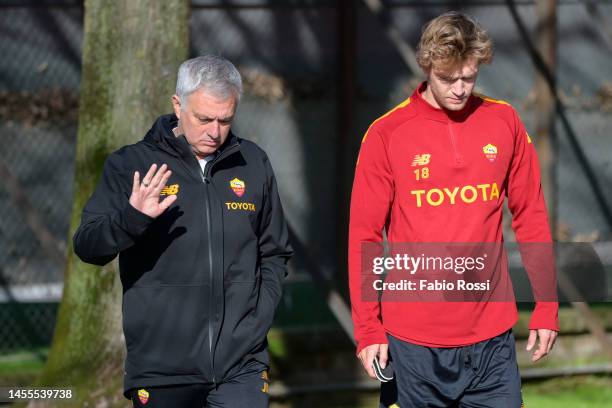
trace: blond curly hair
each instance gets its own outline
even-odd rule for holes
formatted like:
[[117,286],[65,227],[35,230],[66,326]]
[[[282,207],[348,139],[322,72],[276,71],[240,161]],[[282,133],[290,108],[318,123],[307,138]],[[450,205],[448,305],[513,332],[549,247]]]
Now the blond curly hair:
[[455,11],[451,11],[434,18],[423,27],[422,35],[417,50],[417,62],[426,74],[433,67],[443,69],[472,58],[476,59],[478,64],[491,62],[493,55],[493,42],[485,30],[473,19],[468,15]]

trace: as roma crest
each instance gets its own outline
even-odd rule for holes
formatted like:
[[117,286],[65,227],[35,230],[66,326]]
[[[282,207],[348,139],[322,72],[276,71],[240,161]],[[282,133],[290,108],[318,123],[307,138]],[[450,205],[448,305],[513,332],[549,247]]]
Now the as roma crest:
[[238,197],[242,197],[244,194],[246,187],[246,185],[244,181],[237,179],[239,178],[235,178],[230,181],[230,186],[233,191]]
[[143,405],[147,404],[147,403],[149,399],[149,393],[144,389],[139,389],[137,394],[140,401]]
[[497,156],[498,150],[496,146],[491,144],[487,144],[487,145],[483,147],[483,152],[486,158],[491,162],[495,160]]

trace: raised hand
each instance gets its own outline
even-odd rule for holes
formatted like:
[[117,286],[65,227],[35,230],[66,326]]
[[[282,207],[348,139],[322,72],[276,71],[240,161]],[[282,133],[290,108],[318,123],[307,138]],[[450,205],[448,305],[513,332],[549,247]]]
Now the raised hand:
[[148,171],[142,180],[142,184],[140,181],[140,175],[137,170],[134,174],[132,192],[128,202],[137,210],[153,218],[157,218],[161,214],[176,200],[177,195],[170,195],[160,202],[160,193],[171,175],[171,172],[165,163],[157,170],[157,164],[153,164]]

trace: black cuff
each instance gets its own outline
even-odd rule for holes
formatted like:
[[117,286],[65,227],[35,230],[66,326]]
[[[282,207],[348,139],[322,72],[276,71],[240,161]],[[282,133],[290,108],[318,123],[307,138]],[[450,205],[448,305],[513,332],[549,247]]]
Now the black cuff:
[[144,233],[148,227],[155,219],[135,209],[129,202],[122,212],[122,226],[127,233],[134,237],[138,237]]

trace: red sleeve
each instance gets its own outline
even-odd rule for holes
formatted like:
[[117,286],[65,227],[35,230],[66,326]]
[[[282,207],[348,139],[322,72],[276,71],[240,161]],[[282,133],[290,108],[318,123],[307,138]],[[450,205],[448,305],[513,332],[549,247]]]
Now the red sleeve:
[[356,167],[351,199],[349,230],[349,282],[355,340],[357,344],[357,353],[367,346],[373,344],[387,344],[387,338],[380,319],[380,304],[376,302],[363,300],[361,291],[362,277],[361,259],[362,251],[362,243],[369,242],[382,243],[382,231],[385,225],[394,196],[394,182],[385,144],[380,134],[377,130],[370,128],[366,134],[362,143]]
[[513,217],[512,225],[521,253],[522,260],[529,277],[536,305],[529,324],[529,329],[549,329],[559,331],[558,314],[558,303],[556,299],[556,272],[553,247],[548,220],[547,210],[541,186],[540,169],[535,148],[526,130],[517,113],[513,110],[513,124],[515,131],[515,146],[509,175],[507,192],[508,198],[508,205]]

